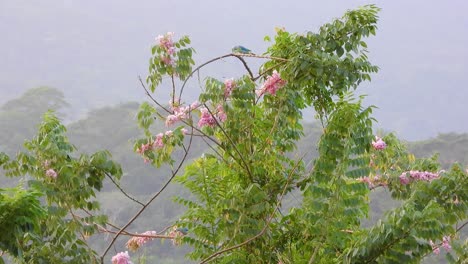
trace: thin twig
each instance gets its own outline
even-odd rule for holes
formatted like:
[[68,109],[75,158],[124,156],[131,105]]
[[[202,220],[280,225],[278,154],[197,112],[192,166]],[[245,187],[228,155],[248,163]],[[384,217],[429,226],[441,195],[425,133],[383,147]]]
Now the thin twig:
[[214,118],[214,116],[210,109],[208,108],[206,104],[204,104],[205,107],[208,111],[215,121],[217,125],[223,133],[227,138],[238,155],[242,162],[244,166],[243,166],[246,171],[249,175],[250,179],[254,178],[253,177],[253,174],[252,174],[248,165],[244,159],[243,155],[240,152],[236,146],[236,145],[223,128],[216,118]]
[[142,206],[144,206],[144,204],[136,199],[127,194],[121,187],[118,183],[116,183],[114,179],[107,173],[104,174],[113,182],[113,183],[126,197],[135,202],[141,205]]

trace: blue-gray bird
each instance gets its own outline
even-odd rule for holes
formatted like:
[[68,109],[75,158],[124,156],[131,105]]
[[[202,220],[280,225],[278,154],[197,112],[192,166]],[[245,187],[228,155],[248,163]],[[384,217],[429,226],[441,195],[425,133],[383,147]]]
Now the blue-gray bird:
[[183,235],[187,235],[188,231],[189,231],[188,228],[184,228],[186,227],[182,228],[177,228],[176,231],[178,231],[182,233]]
[[255,54],[252,51],[240,45],[233,47],[232,50],[233,53],[250,54]]

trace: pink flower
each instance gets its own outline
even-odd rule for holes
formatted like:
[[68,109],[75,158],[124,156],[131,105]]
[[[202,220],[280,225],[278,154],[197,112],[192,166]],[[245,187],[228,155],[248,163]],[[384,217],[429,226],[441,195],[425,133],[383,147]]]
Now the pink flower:
[[173,135],[173,131],[171,130],[167,130],[169,131],[166,131],[164,135],[169,137]]
[[436,245],[434,244],[432,240],[429,241],[429,242],[431,246],[434,253],[438,255],[440,252],[440,248]]
[[371,188],[374,186],[374,185],[372,181],[369,177],[365,176],[366,177],[361,177],[356,180],[359,182],[366,183],[370,189]]
[[178,121],[180,120],[178,116],[174,115],[169,115],[168,117],[167,115],[166,121],[165,123],[167,127],[171,126],[172,125]]
[[217,111],[217,116],[221,122],[225,122],[227,118],[227,117],[226,113],[225,113],[222,105],[218,105],[217,109],[218,113]]
[[175,52],[175,48],[173,47],[169,47],[167,50],[167,51],[169,55],[173,55]]
[[57,175],[56,171],[53,169],[48,169],[46,172],[46,176],[50,178],[56,179]]
[[174,45],[172,38],[174,34],[173,32],[168,32],[167,34],[163,36],[161,35],[158,36],[156,40],[158,41],[160,46],[167,51],[168,51],[175,46]]
[[167,56],[160,55],[162,56],[160,57],[162,62],[167,65],[170,66],[168,65],[173,65],[174,63],[173,59],[171,58],[173,57]]
[[163,137],[164,137],[163,133],[160,133],[156,135],[155,140],[153,144],[154,147],[158,147],[160,148],[164,147]]
[[201,117],[198,123],[198,125],[199,127],[208,126],[212,127],[216,125],[216,121],[215,119],[210,113],[207,108],[203,108],[199,111],[201,111]]
[[180,238],[186,235],[176,227],[178,226],[174,226],[170,232],[169,232],[168,236],[172,237],[172,242],[174,246],[176,246],[180,244]]
[[260,90],[256,91],[256,94],[259,96],[263,95],[266,92],[271,93],[269,94],[275,95],[277,91],[278,90],[283,87],[286,83],[286,81],[282,79],[281,78],[278,72],[275,70],[271,76],[269,76],[265,82]]
[[141,234],[145,236],[136,236],[127,241],[126,246],[126,247],[132,251],[135,251],[144,244],[149,241],[153,240],[154,238],[149,236],[153,236],[157,235],[156,231],[147,231]]
[[130,262],[130,257],[128,253],[128,251],[124,251],[126,252],[121,252],[112,257],[112,259],[111,259],[113,264],[132,264],[131,260]]
[[450,240],[450,236],[444,236],[443,239],[442,244],[442,248],[443,246],[445,250],[449,251],[451,248],[450,243],[449,245]]
[[224,81],[225,87],[224,95],[225,97],[226,98],[230,96],[235,86],[235,83],[233,78],[229,79],[227,79]]
[[402,173],[399,177],[400,181],[400,183],[404,185],[409,184],[410,180],[407,176],[406,173]]
[[175,112],[176,111],[178,110],[180,105],[179,101],[180,101],[178,97],[173,97],[175,98],[171,98],[169,102],[170,109]]
[[200,104],[198,101],[194,101],[190,106],[190,110],[191,108],[192,110],[197,108],[201,105]]
[[[399,177],[402,184],[407,184],[411,181],[431,181],[437,178],[439,178],[440,175],[438,173],[434,173],[425,171],[418,171],[410,170],[412,171],[407,171],[402,173]],[[408,175],[409,173],[409,177],[408,179]]]
[[382,150],[386,148],[386,144],[381,138],[376,136],[375,139],[377,140],[373,141],[372,140],[372,144],[374,148],[374,149],[378,150]]
[[189,133],[189,132],[186,128],[182,128],[181,131],[184,135],[188,135]]
[[178,109],[174,110],[176,116],[181,120],[187,118],[187,115],[189,111],[190,110],[188,106],[185,107],[183,106],[179,107]]

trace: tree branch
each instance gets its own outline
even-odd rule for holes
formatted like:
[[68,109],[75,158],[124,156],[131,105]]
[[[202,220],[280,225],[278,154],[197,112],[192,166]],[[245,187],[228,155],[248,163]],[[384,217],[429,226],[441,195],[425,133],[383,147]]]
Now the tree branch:
[[177,169],[173,172],[171,177],[169,179],[164,185],[157,193],[153,195],[149,201],[142,206],[142,207],[115,235],[112,240],[107,247],[104,252],[101,256],[101,260],[102,264],[104,262],[104,258],[110,249],[117,239],[127,227],[131,225],[146,209],[166,188],[169,184],[174,178],[182,166],[186,159],[192,144],[193,136],[190,136],[190,140],[186,151],[181,161],[177,167]]
[[105,173],[105,174],[119,190],[128,198],[136,203],[141,204],[139,205],[144,206],[144,204],[136,199],[127,194],[121,187],[118,183],[116,183],[114,179],[107,173]]

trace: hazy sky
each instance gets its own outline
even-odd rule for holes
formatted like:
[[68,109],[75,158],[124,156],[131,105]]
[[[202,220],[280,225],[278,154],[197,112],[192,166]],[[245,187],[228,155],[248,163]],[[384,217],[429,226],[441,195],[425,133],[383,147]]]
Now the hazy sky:
[[[274,35],[274,26],[282,26],[291,31],[301,32],[317,30],[320,25],[342,15],[346,10],[372,2],[382,8],[377,35],[368,40],[371,60],[381,68],[380,73],[374,76],[372,83],[364,85],[363,91],[369,95],[367,102],[379,106],[376,115],[380,127],[396,131],[407,139],[423,138],[450,131],[468,132],[466,100],[468,96],[468,15],[468,1],[402,1],[359,1],[355,0],[339,1],[221,1],[217,0],[183,1],[168,0],[122,1],[69,0],[53,1],[0,0],[0,103],[18,96],[27,89],[43,85],[56,87],[64,91],[67,98],[74,108],[75,113],[83,113],[90,108],[132,100],[142,100],[144,96],[137,79],[138,75],[146,76],[150,48],[156,35],[173,30],[177,35],[191,35],[193,47],[197,50],[196,61],[200,63],[212,57],[227,54],[235,44],[243,44],[257,53],[263,53],[268,45],[262,38],[266,35]],[[208,69],[204,73],[209,74],[211,69],[220,77],[233,72],[239,74],[241,69],[238,64],[227,61]],[[191,96],[195,94],[198,88],[194,87]]]

